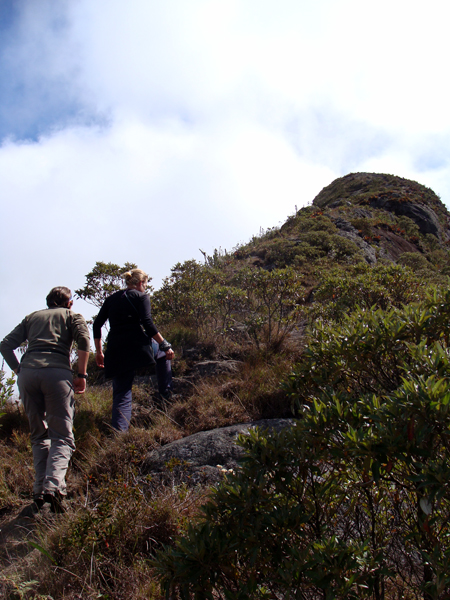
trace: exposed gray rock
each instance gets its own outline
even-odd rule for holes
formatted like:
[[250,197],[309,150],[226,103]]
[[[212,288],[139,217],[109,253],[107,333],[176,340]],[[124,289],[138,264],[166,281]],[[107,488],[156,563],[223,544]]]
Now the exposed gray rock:
[[337,234],[355,243],[360,250],[367,263],[372,264],[377,263],[376,253],[375,249],[360,236],[358,230],[354,227],[346,220],[340,217],[335,218],[331,217],[331,219],[338,229]]
[[196,363],[192,370],[201,377],[215,376],[221,374],[228,374],[237,372],[242,364],[242,361],[230,360],[209,360],[205,361]]
[[354,207],[352,211],[352,216],[355,218],[370,218],[372,217],[372,213],[368,210],[360,207]]
[[243,455],[243,449],[235,443],[238,435],[247,433],[251,428],[258,427],[278,431],[295,423],[295,419],[268,419],[201,432],[173,442],[150,452],[143,463],[142,474],[151,474],[154,481],[166,484],[170,481],[178,484],[182,482],[194,485],[201,483],[215,483],[222,478],[224,471],[236,468],[240,459]]
[[356,234],[358,234],[358,232],[354,226],[348,221],[341,217],[335,217],[331,216],[330,218],[334,223],[339,230]]

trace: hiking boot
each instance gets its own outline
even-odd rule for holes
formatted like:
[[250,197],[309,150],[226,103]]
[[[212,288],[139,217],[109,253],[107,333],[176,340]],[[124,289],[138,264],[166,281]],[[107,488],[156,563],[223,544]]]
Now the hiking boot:
[[169,388],[168,388],[164,391],[159,393],[165,401],[169,401],[173,397],[173,393],[171,389]]
[[63,503],[64,495],[56,489],[54,492],[45,492],[43,496],[43,502],[50,504],[50,509],[52,513],[58,514],[62,514],[66,512],[66,508]]
[[25,518],[23,517],[33,518],[40,511],[44,504],[44,500],[42,495],[35,495],[32,503],[24,508],[19,514],[19,518]]
[[43,506],[44,504],[43,494],[33,495],[33,502],[37,507],[39,511]]

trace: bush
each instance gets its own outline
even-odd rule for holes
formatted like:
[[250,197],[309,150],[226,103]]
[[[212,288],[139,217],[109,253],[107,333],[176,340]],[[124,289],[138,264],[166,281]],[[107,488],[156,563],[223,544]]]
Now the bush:
[[336,269],[324,275],[321,283],[314,292],[315,303],[311,310],[311,317],[315,319],[320,317],[325,320],[340,320],[357,306],[367,309],[378,308],[386,310],[392,307],[400,308],[404,305],[420,299],[424,294],[425,287],[423,281],[417,277],[408,269],[398,265],[388,264],[378,264],[372,267],[361,261],[347,272]]
[[14,391],[14,376],[9,377],[11,378],[6,378],[3,370],[0,370],[0,419],[5,413],[2,412],[2,410],[11,399],[13,395]]
[[244,269],[238,274],[237,284],[245,293],[245,303],[239,316],[243,321],[250,339],[254,341],[259,349],[262,342],[267,348],[272,349],[278,348],[283,341],[296,325],[298,318],[298,305],[303,298],[304,290],[300,276],[291,266],[287,268],[268,271],[261,269]]
[[278,239],[273,242],[266,250],[265,259],[267,263],[273,263],[279,268],[283,268],[293,263],[299,252],[298,245],[296,242],[290,240]]
[[405,252],[400,256],[398,260],[398,264],[403,265],[409,267],[412,271],[416,272],[425,269],[433,269],[433,267],[424,255],[418,253],[410,252]]
[[448,598],[450,591],[450,546],[447,533],[450,510],[450,431],[447,424],[450,416],[450,356],[448,348],[450,329],[450,292],[431,292],[421,304],[374,314],[359,309],[339,326],[316,326],[311,333],[311,343],[286,387],[297,410],[298,420],[279,434],[257,431],[240,440],[247,452],[241,468],[213,492],[198,521],[173,547],[159,552],[155,565],[168,595],[178,592],[182,599],[199,598],[371,598],[416,597],[419,590],[425,600]]

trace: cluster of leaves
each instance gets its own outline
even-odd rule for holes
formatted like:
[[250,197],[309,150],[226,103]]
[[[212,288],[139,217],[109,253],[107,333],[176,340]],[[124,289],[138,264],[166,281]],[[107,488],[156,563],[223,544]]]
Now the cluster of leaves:
[[0,408],[2,408],[6,403],[10,401],[13,395],[13,392],[15,380],[14,373],[9,377],[7,377],[4,370],[0,370]]
[[373,267],[364,262],[360,262],[345,272],[337,269],[329,270],[323,274],[321,282],[314,291],[314,302],[310,309],[310,316],[314,319],[321,318],[327,321],[338,321],[358,306],[367,310],[373,307],[386,310],[392,307],[399,308],[414,301],[418,301],[425,293],[426,288],[422,279],[414,275],[412,271],[399,265],[378,263]]
[[159,323],[173,327],[175,323],[194,330],[198,339],[212,334],[217,336],[225,333],[253,340],[257,345],[279,343],[296,324],[297,316],[294,309],[303,297],[303,289],[300,276],[293,268],[276,269],[269,271],[262,269],[242,269],[230,277],[221,269],[213,269],[202,265],[191,259],[182,264],[178,263],[172,270],[171,276],[165,279],[161,288],[152,298],[154,314]]
[[86,285],[82,288],[75,290],[75,294],[80,298],[92,304],[98,308],[100,308],[105,300],[108,296],[124,287],[124,282],[122,278],[122,274],[134,268],[137,268],[137,264],[126,262],[123,267],[113,263],[105,263],[98,260],[94,267],[86,276]]
[[280,433],[255,432],[240,442],[248,450],[242,468],[226,480],[211,497],[200,518],[177,543],[175,547],[160,553],[155,564],[168,594],[178,592],[181,598],[374,598],[378,600],[420,592],[426,600],[445,598],[450,592],[450,494],[450,431],[448,425],[450,406],[450,359],[448,345],[450,330],[450,292],[432,292],[423,302],[398,309],[371,311],[357,310],[338,325],[317,323],[311,331],[310,344],[286,386],[296,408],[298,421]]
[[[4,371],[0,369],[0,412],[6,403],[10,401],[13,395],[14,391],[14,382],[15,380],[13,376],[7,378]],[[0,413],[0,417],[5,413]]]

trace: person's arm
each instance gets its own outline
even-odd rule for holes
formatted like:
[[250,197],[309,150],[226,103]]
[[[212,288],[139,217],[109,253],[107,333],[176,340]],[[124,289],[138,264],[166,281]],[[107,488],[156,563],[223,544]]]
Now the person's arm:
[[20,364],[15,354],[14,350],[19,347],[22,343],[26,341],[27,337],[26,320],[24,319],[14,330],[3,339],[0,345],[0,351],[9,367],[17,374]]
[[96,353],[96,363],[98,367],[103,368],[104,368],[104,356],[102,348],[102,342],[101,337],[99,338],[94,338],[95,349]]
[[77,365],[77,374],[74,378],[73,383],[75,393],[81,394],[85,392],[86,388],[87,367],[90,351],[90,337],[88,328],[85,320],[80,314],[74,313],[72,315],[72,326],[73,338],[77,345],[77,354],[78,358]]
[[145,295],[141,297],[140,310],[140,315],[141,321],[147,334],[155,340],[160,346],[161,351],[165,352],[167,360],[172,360],[174,357],[174,353],[170,345],[157,330],[157,329],[152,320],[151,315],[151,308],[149,296]]
[[84,393],[86,389],[86,377],[80,377],[77,375],[87,375],[87,367],[89,356],[89,351],[78,350],[78,371],[76,376],[73,381],[74,389],[75,393],[80,394]]
[[93,330],[95,349],[96,355],[95,355],[97,367],[104,368],[104,356],[103,352],[102,345],[101,331],[103,326],[108,318],[108,311],[107,307],[108,297],[103,304],[93,324]]
[[[159,344],[160,348],[161,351],[165,352],[166,356],[166,360],[173,360],[174,356],[174,352],[170,345],[163,337],[158,331],[156,334],[152,336],[155,341]],[[166,347],[167,349],[165,349],[165,345]]]
[[158,334],[158,330],[153,322],[151,315],[151,308],[149,296],[145,294],[141,294],[137,300],[138,308],[138,312],[141,322],[148,337],[153,337]]

